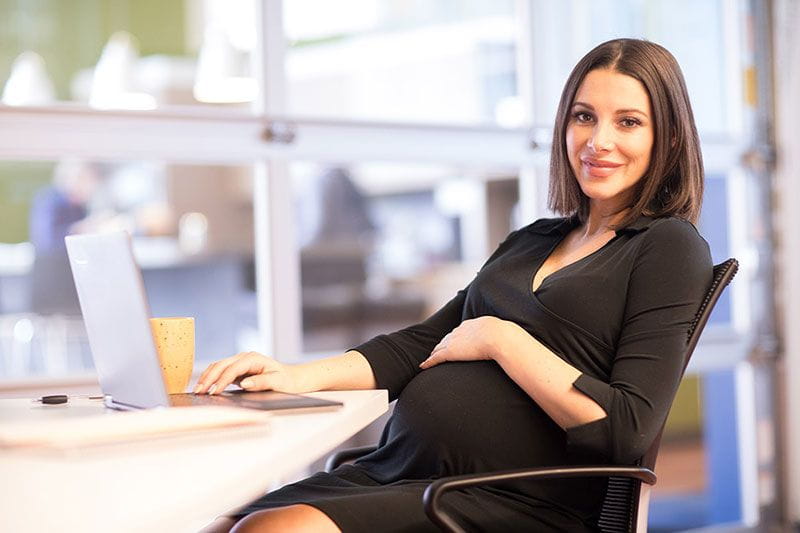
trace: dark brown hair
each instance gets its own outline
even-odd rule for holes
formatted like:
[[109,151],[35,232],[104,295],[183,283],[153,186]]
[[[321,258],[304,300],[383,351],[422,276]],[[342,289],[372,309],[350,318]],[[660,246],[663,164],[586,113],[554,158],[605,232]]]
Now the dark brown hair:
[[670,215],[696,222],[699,216],[702,201],[704,172],[698,136],[684,79],[678,63],[669,51],[655,43],[634,39],[615,39],[598,45],[581,59],[570,74],[562,93],[555,122],[551,155],[548,207],[563,215],[577,215],[581,221],[585,221],[589,211],[589,200],[581,190],[570,165],[566,142],[566,133],[575,96],[586,75],[595,69],[609,69],[633,77],[642,83],[649,96],[653,114],[654,140],[649,167],[636,186],[633,205],[625,217],[616,227],[624,227],[641,215],[657,217]]

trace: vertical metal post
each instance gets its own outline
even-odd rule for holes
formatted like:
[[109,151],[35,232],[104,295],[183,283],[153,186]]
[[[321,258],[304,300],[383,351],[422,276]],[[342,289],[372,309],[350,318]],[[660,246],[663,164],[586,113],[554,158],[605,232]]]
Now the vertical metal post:
[[782,506],[781,515],[785,522],[800,526],[800,456],[797,452],[800,447],[800,388],[797,384],[800,379],[800,330],[797,325],[800,314],[800,239],[797,234],[797,200],[800,196],[800,181],[796,178],[800,163],[800,143],[798,139],[796,119],[800,114],[800,107],[797,96],[800,92],[800,37],[797,32],[797,26],[800,21],[800,5],[794,0],[776,0],[768,3],[767,15],[774,25],[770,44],[774,47],[776,68],[773,73],[776,100],[775,133],[780,156],[776,162],[776,175],[774,195],[776,228],[775,236],[777,264],[775,298],[778,306],[777,321],[779,332],[781,358],[778,364],[779,412],[781,431],[782,462],[778,467],[781,477]]
[[[753,381],[755,387],[754,398],[755,430],[761,433],[765,431],[776,432],[781,423],[777,397],[779,356],[775,302],[775,230],[773,226],[775,170],[775,116],[774,101],[772,27],[772,2],[765,0],[750,0],[747,9],[750,21],[751,43],[748,67],[745,71],[745,103],[750,114],[748,148],[743,159],[748,178],[747,184],[749,232],[748,236],[757,265],[750,280],[751,326],[754,336],[749,359],[756,377]],[[767,521],[781,502],[773,496],[783,469],[775,447],[766,445],[778,439],[766,439],[761,435],[758,452],[757,477],[761,480],[758,495],[760,521]]]
[[[298,254],[295,244],[291,181],[287,161],[273,159],[257,161],[254,170],[254,188],[255,258],[259,327],[265,353],[280,359],[285,360],[299,357],[301,350],[301,321]],[[253,71],[258,81],[259,95],[253,110],[264,119],[265,128],[269,127],[271,118],[285,113],[285,41],[283,29],[283,11],[282,0],[259,0],[257,7],[258,40],[253,56]]]
[[[517,34],[516,47],[516,57],[517,89],[518,96],[523,103],[524,121],[529,127],[530,150],[535,150],[535,132],[534,121],[537,116],[535,85],[537,74],[535,70],[536,63],[534,59],[535,46],[533,31],[535,14],[532,0],[517,0],[516,5]],[[519,198],[519,219],[516,225],[523,226],[531,222],[541,215],[536,170],[532,165],[519,168],[518,186]]]

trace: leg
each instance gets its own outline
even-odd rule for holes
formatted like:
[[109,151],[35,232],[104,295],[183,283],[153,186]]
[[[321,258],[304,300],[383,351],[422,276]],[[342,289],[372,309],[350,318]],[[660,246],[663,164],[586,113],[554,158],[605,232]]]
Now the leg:
[[299,504],[286,507],[262,510],[249,515],[236,524],[233,533],[256,533],[283,532],[290,531],[294,533],[341,533],[339,528],[326,514],[311,506],[303,504]]

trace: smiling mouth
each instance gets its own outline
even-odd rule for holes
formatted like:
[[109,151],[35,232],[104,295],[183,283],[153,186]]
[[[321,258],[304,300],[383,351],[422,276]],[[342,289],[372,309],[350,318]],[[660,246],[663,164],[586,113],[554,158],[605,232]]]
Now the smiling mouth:
[[606,177],[614,173],[622,165],[617,163],[602,161],[598,161],[587,159],[582,159],[581,161],[586,173],[593,177]]
[[605,168],[615,168],[621,166],[621,164],[610,161],[600,160],[589,158],[585,158],[580,160],[586,164],[591,166]]

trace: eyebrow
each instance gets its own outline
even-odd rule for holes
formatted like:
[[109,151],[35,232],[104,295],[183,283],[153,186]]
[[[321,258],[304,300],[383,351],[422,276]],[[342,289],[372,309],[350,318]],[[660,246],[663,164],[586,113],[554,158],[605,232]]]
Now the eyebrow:
[[[625,109],[619,109],[614,112],[617,114],[638,113],[645,117],[649,116],[647,113],[636,108],[627,108]],[[575,101],[572,106],[582,106],[587,108],[591,110],[595,110],[593,106],[585,102]]]

